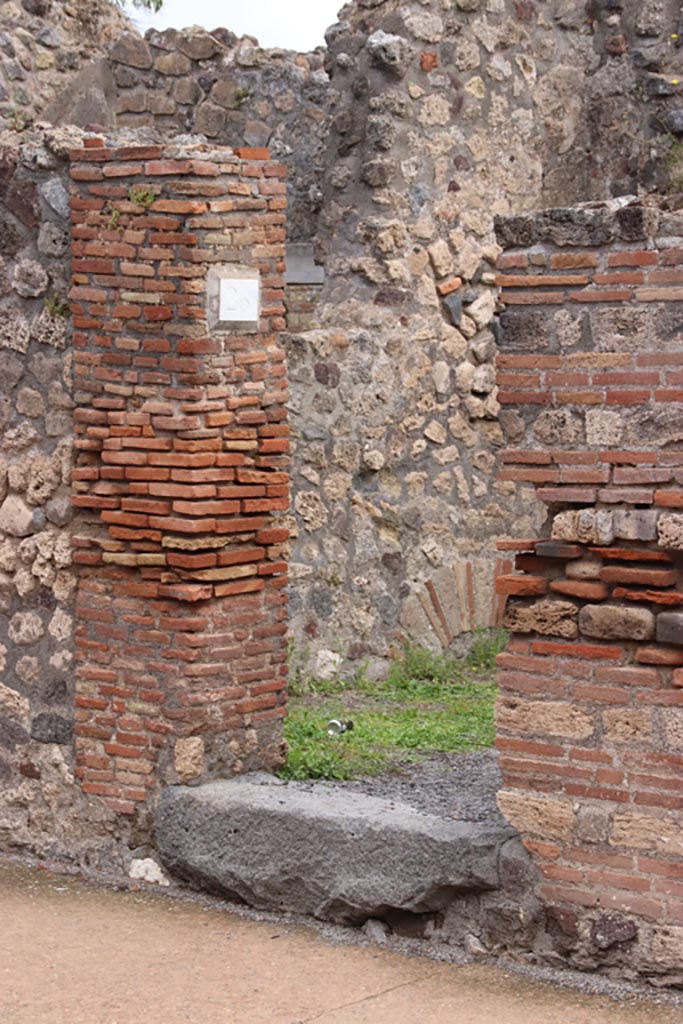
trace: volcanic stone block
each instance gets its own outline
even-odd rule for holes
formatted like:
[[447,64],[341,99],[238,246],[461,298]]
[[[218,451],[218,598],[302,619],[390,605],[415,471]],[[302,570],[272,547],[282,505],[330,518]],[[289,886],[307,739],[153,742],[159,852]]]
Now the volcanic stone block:
[[587,605],[581,609],[579,616],[579,628],[584,635],[603,639],[619,639],[646,640],[654,637],[655,629],[655,619],[652,613],[646,609],[625,607],[618,605],[603,604],[605,605]]
[[657,519],[659,513],[655,510],[621,510],[615,512],[614,519],[615,537],[624,540],[632,540],[651,541],[657,538]]
[[456,894],[494,890],[500,885],[498,862],[500,847],[513,833],[507,826],[483,826],[449,821],[421,813],[405,805],[341,789],[281,782],[268,775],[254,775],[195,787],[172,787],[163,792],[156,822],[157,842],[163,865],[174,874],[257,907],[287,910],[341,922],[360,922],[395,908],[415,913],[436,912],[446,907]]
[[679,612],[665,612],[658,615],[656,629],[656,634],[658,642],[683,645],[683,613]]

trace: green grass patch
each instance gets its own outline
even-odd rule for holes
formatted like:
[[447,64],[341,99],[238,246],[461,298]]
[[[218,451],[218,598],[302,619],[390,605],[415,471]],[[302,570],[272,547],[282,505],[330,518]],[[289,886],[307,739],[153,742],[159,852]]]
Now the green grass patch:
[[[286,765],[278,772],[282,778],[342,780],[380,772],[424,759],[437,752],[464,753],[493,746],[495,732],[492,707],[497,693],[494,676],[494,657],[505,643],[505,633],[498,631],[478,637],[468,657],[459,659],[443,654],[437,655],[423,648],[410,648],[394,663],[386,681],[370,681],[361,673],[351,682],[339,677],[325,682],[298,678],[293,688],[284,732],[290,749]],[[326,725],[332,719],[353,720],[354,729],[338,737],[327,736]]]

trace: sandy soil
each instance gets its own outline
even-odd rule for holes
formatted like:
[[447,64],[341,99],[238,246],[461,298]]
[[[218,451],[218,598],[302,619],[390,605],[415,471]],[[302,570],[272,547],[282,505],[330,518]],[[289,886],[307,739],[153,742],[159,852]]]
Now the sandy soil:
[[337,1024],[650,1024],[682,1024],[683,1009],[649,1001],[615,1002],[604,995],[586,995],[539,984],[493,967],[444,964],[374,948],[334,944],[314,930],[281,922],[255,922],[211,906],[148,893],[113,892],[11,863],[0,862],[0,1023],[5,1024]]

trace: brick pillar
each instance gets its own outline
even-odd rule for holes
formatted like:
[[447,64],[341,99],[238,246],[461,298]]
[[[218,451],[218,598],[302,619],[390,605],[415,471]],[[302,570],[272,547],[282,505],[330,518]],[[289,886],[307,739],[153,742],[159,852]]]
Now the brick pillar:
[[[75,412],[78,458],[73,477],[73,502],[79,514],[74,556],[80,573],[76,621],[77,673],[77,772],[85,792],[100,795],[116,813],[134,814],[161,784],[202,779],[280,763],[286,680],[286,528],[282,521],[289,502],[286,358],[277,338],[283,324],[285,189],[282,166],[269,161],[267,151],[189,146],[106,148],[98,142],[72,154],[72,242]],[[220,320],[218,277],[245,275],[261,289],[260,313],[253,323]]]
[[504,782],[499,804],[537,859],[542,879],[540,887],[560,949],[581,965],[619,966],[674,977],[683,956],[683,441],[683,224],[678,216],[635,203],[622,209],[591,207],[513,218],[499,224],[499,236],[508,249],[499,259],[503,303],[499,387],[506,428],[515,445],[501,452],[499,478],[532,488],[549,512],[541,538],[505,539],[499,547],[516,555],[516,572],[498,580],[498,591],[508,596],[505,622],[513,636],[499,663],[498,743]]

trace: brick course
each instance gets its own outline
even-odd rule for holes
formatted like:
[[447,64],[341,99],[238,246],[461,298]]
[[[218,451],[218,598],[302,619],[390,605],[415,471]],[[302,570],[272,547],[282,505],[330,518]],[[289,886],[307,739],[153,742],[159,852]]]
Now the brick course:
[[[75,638],[77,654],[76,713],[77,775],[85,792],[98,796],[116,813],[134,815],[159,785],[274,765],[281,761],[286,675],[287,529],[277,522],[289,506],[289,452],[285,355],[277,335],[284,325],[284,227],[282,167],[269,161],[267,150],[169,146],[110,148],[101,145],[71,152],[72,287],[70,297],[74,328],[74,388],[77,460],[71,489],[78,519],[73,552],[79,575]],[[205,277],[214,264],[238,264],[259,270],[263,309],[256,334],[207,330]],[[112,179],[121,187],[103,192],[100,181]]]
[[[674,268],[683,265],[680,238],[657,235],[657,210],[633,204],[633,223],[641,223],[641,237],[622,240],[617,212],[553,211],[537,217],[532,263],[528,250],[503,252],[498,277],[505,305],[499,362],[500,401],[514,408],[518,418],[516,445],[501,452],[499,478],[529,483],[548,506],[547,537],[518,542],[515,572],[498,580],[498,592],[508,595],[504,623],[513,631],[508,651],[499,657],[498,741],[503,777],[500,806],[538,862],[541,878],[539,892],[556,924],[560,921],[570,958],[655,971],[646,952],[681,921],[681,893],[661,880],[682,872],[680,771],[683,765],[683,719],[678,666],[683,663],[682,568],[678,554],[683,545],[680,479],[683,439],[675,427],[681,410],[679,336],[668,326],[678,322],[683,297]],[[614,940],[600,947],[592,939],[610,921],[619,923]],[[638,280],[621,273],[618,289],[612,268],[638,268]],[[586,286],[575,290],[568,269],[583,272]],[[564,218],[576,231],[546,230]],[[597,230],[600,218],[611,230]]]

